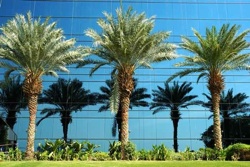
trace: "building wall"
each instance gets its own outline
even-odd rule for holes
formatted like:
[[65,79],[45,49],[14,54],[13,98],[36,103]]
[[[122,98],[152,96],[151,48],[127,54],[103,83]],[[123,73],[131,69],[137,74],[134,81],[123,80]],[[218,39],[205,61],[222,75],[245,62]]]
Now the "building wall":
[[[250,1],[226,0],[221,1],[215,0],[135,0],[123,0],[123,6],[126,10],[128,6],[132,6],[138,13],[145,12],[148,17],[155,16],[155,25],[154,32],[161,31],[171,31],[171,35],[168,42],[174,43],[178,45],[181,41],[181,36],[186,36],[195,39],[192,31],[192,27],[204,35],[205,28],[213,26],[220,27],[223,23],[237,24],[241,25],[241,31],[249,28],[250,14],[249,10],[250,6]],[[52,21],[57,21],[57,28],[63,28],[66,38],[76,38],[78,45],[92,45],[91,40],[84,35],[84,31],[89,28],[101,31],[96,22],[99,18],[103,18],[103,10],[115,15],[115,11],[121,3],[117,0],[11,0],[1,0],[0,13],[0,23],[3,24],[17,14],[24,14],[31,11],[34,18],[40,17],[44,18],[50,16]],[[163,143],[172,149],[172,134],[173,130],[172,125],[168,111],[153,115],[149,108],[134,108],[130,113],[129,127],[130,131],[130,139],[135,142],[138,148],[151,148],[152,144],[159,144]],[[69,128],[69,138],[76,140],[88,140],[100,145],[102,150],[108,150],[108,141],[117,140],[111,136],[111,129],[113,120],[113,116],[109,111],[101,113],[97,112],[99,105],[96,106],[84,108],[82,112],[73,113],[73,121]],[[179,149],[184,150],[188,145],[192,149],[197,149],[204,146],[200,140],[200,136],[212,123],[212,119],[207,119],[211,114],[208,110],[198,106],[194,106],[187,109],[182,110],[182,118],[179,124]],[[154,69],[137,69],[135,76],[139,81],[138,87],[146,87],[149,93],[158,86],[162,86],[165,80],[178,69],[173,67],[173,64],[180,61],[180,58],[172,61],[159,63],[153,65]],[[84,82],[84,88],[88,88],[92,91],[98,92],[100,86],[103,86],[106,79],[110,79],[110,67],[106,67],[98,71],[91,77],[88,76],[90,68],[87,67],[79,69],[72,68],[70,74],[60,74],[60,77],[66,78],[77,78]],[[62,137],[62,128],[59,116],[44,120],[37,128],[36,135],[36,145],[46,139],[56,139]],[[226,90],[233,87],[235,93],[244,92],[247,94],[248,76],[248,72],[231,72],[226,74]],[[28,111],[24,110],[18,117],[18,121],[15,130],[18,136],[19,147],[25,150],[26,140],[26,131],[28,123]],[[199,95],[200,100],[206,100],[202,93],[208,93],[205,80],[201,80],[197,85],[196,80],[196,75],[176,80],[193,82],[194,91],[191,93]],[[44,77],[44,89],[57,80],[56,78],[48,77]],[[177,48],[177,53],[181,55],[191,55],[189,53]],[[39,105],[37,117],[42,117],[39,113],[45,106]],[[5,70],[1,69],[1,74]]]

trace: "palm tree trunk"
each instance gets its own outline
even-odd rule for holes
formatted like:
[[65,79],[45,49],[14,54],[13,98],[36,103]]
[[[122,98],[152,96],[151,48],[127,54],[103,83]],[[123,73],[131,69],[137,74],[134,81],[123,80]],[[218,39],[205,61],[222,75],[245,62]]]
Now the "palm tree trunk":
[[64,123],[63,124],[63,138],[66,143],[68,139],[68,134],[67,136],[68,132],[68,124]]
[[174,131],[173,132],[173,141],[174,145],[173,145],[175,152],[178,152],[178,125],[179,119],[178,118],[174,118],[172,119]]
[[212,108],[214,116],[213,119],[214,130],[213,128],[214,134],[215,149],[221,150],[222,148],[222,137],[221,130],[220,111],[220,95],[222,91],[224,88],[224,81],[222,76],[219,72],[215,71],[213,71],[210,75],[208,86],[208,88],[210,91],[212,99]]
[[171,117],[173,125],[173,130],[174,128],[173,135],[173,143],[174,143],[173,145],[175,152],[178,152],[178,123],[180,119],[180,113],[178,109],[178,107],[177,109],[176,107],[172,109],[171,112]]
[[36,120],[37,104],[38,96],[37,94],[33,94],[28,96],[28,100],[29,118],[28,135],[27,140],[26,155],[26,159],[29,160],[33,159],[34,157],[34,150],[35,132],[36,126],[35,122]]
[[120,93],[121,114],[121,155],[121,159],[124,160],[126,159],[125,148],[125,147],[128,142],[129,134],[128,129],[129,131],[128,124],[129,114],[130,96],[134,88],[133,83],[133,79],[132,74],[133,76],[133,71],[131,68],[127,67],[118,71],[118,81]]
[[213,119],[214,125],[214,134],[215,148],[218,149],[222,149],[222,141],[221,128],[220,115],[219,104],[220,98],[220,94],[216,93],[213,93],[212,96],[213,109],[214,115]]
[[61,120],[61,121],[63,128],[63,138],[66,143],[68,139],[68,127],[71,120],[71,118],[69,114],[67,113],[65,114],[63,114]]
[[41,92],[42,88],[42,81],[40,77],[40,74],[35,74],[31,72],[28,72],[25,77],[25,79],[23,85],[23,92],[27,95],[28,99],[29,118],[28,133],[27,141],[26,156],[25,158],[28,160],[34,159],[34,150],[35,132],[36,125],[35,123],[36,119],[37,107],[38,100],[38,96]]
[[13,129],[17,119],[16,116],[16,111],[14,110],[8,110],[8,113],[6,118],[6,122],[13,131]]
[[129,117],[128,108],[130,107],[127,107],[127,103],[130,103],[130,98],[127,97],[123,95],[123,97],[121,99],[121,104],[123,105],[121,110],[121,131],[120,129],[121,135],[121,159],[124,160],[126,159],[125,152],[125,147],[128,142],[129,135],[128,130],[129,129],[128,124]]

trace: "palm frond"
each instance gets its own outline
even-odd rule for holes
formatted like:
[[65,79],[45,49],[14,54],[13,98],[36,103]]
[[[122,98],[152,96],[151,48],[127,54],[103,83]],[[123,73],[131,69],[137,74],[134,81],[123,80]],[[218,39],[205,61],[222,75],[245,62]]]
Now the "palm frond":
[[45,119],[56,114],[60,113],[61,111],[61,109],[55,108],[46,108],[42,110],[41,113],[42,114],[47,114],[39,120],[36,124],[36,126],[37,126]]
[[118,83],[117,78],[115,75],[113,79],[114,82],[110,98],[110,108],[111,112],[117,113],[118,109],[119,109],[120,99],[120,94],[119,87]]
[[108,64],[108,62],[102,61],[104,62],[100,62],[93,67],[90,71],[90,75],[91,77],[93,73],[101,67]]
[[[155,114],[161,111],[167,110],[166,109],[166,107],[164,106],[160,106],[156,108],[153,112],[153,114]],[[153,107],[153,104],[152,107],[149,108],[151,109],[156,107]]]
[[[154,114],[160,111],[168,109],[170,110],[173,115],[178,114],[176,113],[172,113],[174,111],[178,111],[179,114],[179,107],[180,108],[186,108],[191,105],[198,105],[202,104],[201,101],[195,100],[193,100],[199,96],[195,95],[188,95],[191,91],[193,88],[191,87],[191,83],[185,82],[184,82],[180,85],[179,83],[174,81],[173,84],[173,86],[169,86],[169,84],[166,80],[165,84],[165,88],[158,86],[158,90],[153,90],[153,101],[151,104],[150,110],[151,109],[156,108],[153,113]],[[181,115],[177,116],[179,117]]]
[[[98,93],[91,93],[90,90],[87,90],[82,87],[82,82],[77,79],[71,80],[67,80],[60,78],[59,78],[57,82],[53,84],[50,85],[49,88],[43,91],[43,96],[39,97],[39,102],[45,104],[50,104],[56,106],[59,110],[60,108],[60,113],[63,112],[75,112],[80,111],[85,107],[89,105],[95,105],[98,99],[99,95]],[[45,110],[41,113],[45,112],[45,113],[50,111],[46,110]]]
[[171,81],[175,78],[179,76],[180,77],[182,77],[188,75],[192,73],[197,73],[205,70],[202,68],[197,68],[199,69],[193,68],[188,68],[190,69],[186,69],[182,71],[180,71],[174,74],[168,78],[166,82],[170,82]]
[[98,112],[101,112],[106,111],[110,109],[110,106],[108,104],[104,104],[106,105],[103,105],[99,108]]
[[[164,41],[170,36],[170,32],[165,32],[151,33],[154,27],[154,17],[146,18],[145,13],[136,14],[130,6],[127,11],[123,12],[121,8],[116,10],[116,18],[110,14],[104,12],[105,19],[99,19],[97,23],[102,30],[102,32],[98,34],[95,30],[89,29],[84,33],[89,37],[93,39],[94,45],[90,48],[85,50],[86,54],[92,54],[97,56],[107,63],[104,65],[110,65],[116,69],[120,67],[135,67],[135,69],[141,66],[149,68],[151,63],[158,62],[165,60],[170,60],[176,58],[175,50],[177,46],[173,44],[167,43]],[[96,68],[99,68],[100,64],[91,70],[94,72]]]
[[[80,52],[81,48],[79,47],[74,47],[75,39],[71,39],[65,40],[62,29],[58,29],[55,22],[50,23],[49,18],[46,18],[44,22],[42,23],[40,18],[33,20],[29,11],[26,16],[17,14],[13,19],[9,21],[1,28],[2,32],[0,36],[0,45],[2,46],[0,50],[0,54],[2,57],[0,65],[8,70],[9,72],[14,71],[25,73],[30,72],[41,75],[46,74],[50,75],[57,76],[56,71],[68,72],[67,65],[73,64],[77,62],[82,60],[88,54],[83,54]],[[12,63],[8,65],[9,61]]]
[[[223,91],[220,96],[220,109],[222,117],[228,117],[230,116],[248,112],[250,108],[250,106],[248,103],[244,102],[248,97],[245,93],[239,93],[235,95],[233,95],[233,89],[229,89],[227,92]],[[212,99],[211,95],[208,95],[204,93],[203,94],[208,100],[207,102],[203,102],[203,107],[209,108],[212,113],[213,108]],[[213,114],[212,116],[209,117],[213,117]]]
[[85,59],[84,61],[78,62],[76,68],[78,68],[82,67],[86,65],[92,64],[96,64],[100,63],[100,61],[91,59]]

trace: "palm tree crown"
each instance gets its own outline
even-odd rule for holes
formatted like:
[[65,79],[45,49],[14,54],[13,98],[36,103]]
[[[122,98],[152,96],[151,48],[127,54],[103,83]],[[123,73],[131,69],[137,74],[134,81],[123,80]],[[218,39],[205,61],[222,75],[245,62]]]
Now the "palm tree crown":
[[192,73],[199,73],[198,77],[197,82],[204,77],[207,81],[208,85],[207,86],[211,94],[212,98],[214,117],[214,129],[215,147],[218,149],[222,149],[221,135],[220,120],[220,113],[219,109],[220,95],[221,92],[224,88],[224,78],[223,73],[230,70],[239,69],[249,69],[249,54],[242,51],[250,46],[250,44],[244,39],[249,32],[249,29],[239,34],[236,34],[240,27],[236,25],[231,26],[228,24],[224,24],[221,28],[219,32],[214,25],[211,29],[206,28],[206,37],[202,37],[196,30],[193,30],[195,37],[197,37],[198,41],[193,41],[187,37],[182,37],[182,42],[181,47],[193,53],[195,56],[185,56],[183,62],[176,64],[176,66],[181,67],[189,67],[172,75],[168,80],[169,81],[173,79],[178,76],[182,77]]
[[192,73],[200,73],[197,82],[198,82],[200,78],[204,77],[208,79],[212,78],[217,79],[221,79],[218,81],[224,81],[223,77],[219,78],[214,78],[216,74],[220,76],[224,72],[231,70],[240,69],[249,69],[249,53],[242,53],[241,51],[248,48],[250,44],[244,39],[250,30],[247,30],[238,35],[237,36],[237,32],[241,26],[233,25],[232,27],[228,24],[222,26],[219,33],[214,25],[211,29],[206,28],[206,38],[202,37],[195,29],[193,29],[195,37],[197,37],[198,41],[193,41],[187,37],[182,36],[183,43],[179,46],[195,54],[192,56],[184,56],[184,62],[178,63],[175,65],[178,67],[191,67],[182,71],[178,72],[168,79],[169,81],[178,76],[182,77]]
[[178,82],[174,82],[172,87],[171,88],[167,82],[166,81],[164,85],[165,87],[163,88],[157,85],[158,89],[159,90],[153,90],[153,101],[151,105],[150,109],[155,109],[152,114],[155,114],[161,111],[162,111],[170,109],[171,110],[170,115],[173,123],[174,129],[174,133],[173,137],[174,143],[174,148],[175,152],[178,152],[177,131],[178,133],[178,123],[181,117],[180,118],[181,113],[179,112],[180,108],[186,108],[191,105],[195,105],[200,104],[202,102],[193,100],[198,96],[196,95],[188,95],[192,90],[191,83],[184,82],[180,85],[179,86]]
[[100,67],[105,65],[109,65],[113,67],[114,87],[110,101],[110,107],[111,111],[117,112],[119,108],[121,104],[122,120],[122,126],[121,130],[122,136],[122,159],[125,159],[125,145],[128,141],[128,113],[130,102],[130,96],[134,88],[133,84],[133,74],[138,67],[143,67],[150,68],[150,63],[157,62],[164,60],[169,60],[176,57],[174,53],[176,47],[172,44],[166,43],[165,40],[169,37],[170,33],[168,32],[161,32],[150,34],[154,26],[154,18],[146,18],[145,13],[138,14],[129,7],[127,11],[123,12],[122,6],[116,12],[117,16],[115,17],[108,13],[104,12],[106,19],[99,19],[97,23],[102,29],[102,33],[98,34],[94,29],[89,29],[84,33],[94,40],[94,46],[85,48],[86,53],[95,55],[99,57],[99,60],[90,60],[82,64],[80,62],[79,67],[84,65],[87,63],[92,63],[96,64],[91,70],[90,75]]
[[61,118],[61,122],[63,127],[64,140],[67,141],[68,137],[68,126],[72,121],[72,112],[82,111],[81,110],[81,109],[89,105],[95,105],[98,94],[96,93],[90,93],[90,90],[85,90],[82,86],[82,82],[76,79],[72,80],[67,80],[60,78],[59,78],[57,82],[49,86],[48,90],[44,90],[43,95],[39,100],[42,103],[50,104],[55,106],[55,108],[46,108],[42,110],[41,114],[46,114],[45,116],[40,119],[37,123],[38,126],[41,122],[41,121],[51,116],[58,114],[60,114]]
[[37,20],[33,20],[30,11],[26,17],[23,15],[16,15],[15,18],[7,22],[7,24],[1,28],[2,33],[3,33],[0,37],[0,55],[4,58],[0,60],[0,66],[8,69],[6,73],[7,75],[11,72],[18,71],[22,74],[27,77],[38,78],[45,74],[57,76],[56,71],[60,71],[69,72],[65,66],[69,64],[78,62],[82,60],[82,55],[77,51],[72,49],[75,43],[75,39],[64,40],[63,31],[64,30],[56,28],[56,22],[49,23],[49,17],[42,24],[40,18]]
[[14,71],[21,73],[25,77],[23,85],[23,90],[28,98],[28,105],[30,116],[30,121],[28,127],[28,136],[26,154],[27,159],[34,159],[35,122],[37,109],[37,104],[38,94],[40,94],[42,89],[42,81],[41,77],[44,75],[58,76],[56,71],[68,72],[67,65],[81,61],[84,55],[81,54],[80,49],[74,48],[75,40],[73,39],[65,40],[62,29],[58,29],[55,22],[49,23],[49,17],[42,23],[40,18],[36,20],[33,20],[30,11],[26,17],[23,15],[16,15],[15,18],[9,21],[5,25],[1,27],[2,34],[0,36],[0,67],[6,68],[8,70],[4,73],[7,76]]

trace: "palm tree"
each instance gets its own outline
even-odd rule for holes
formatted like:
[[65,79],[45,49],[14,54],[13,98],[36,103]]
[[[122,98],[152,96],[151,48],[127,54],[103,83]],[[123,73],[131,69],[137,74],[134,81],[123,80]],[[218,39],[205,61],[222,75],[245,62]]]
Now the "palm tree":
[[213,116],[214,131],[215,149],[222,149],[222,141],[220,121],[220,111],[219,107],[220,101],[220,95],[225,86],[224,78],[223,73],[230,70],[239,69],[249,69],[249,54],[241,51],[250,46],[250,44],[244,39],[249,32],[249,29],[237,35],[240,26],[235,25],[231,26],[228,24],[226,24],[221,27],[219,33],[214,25],[211,29],[206,28],[206,36],[202,37],[196,30],[193,30],[195,37],[197,37],[198,41],[193,41],[187,37],[182,37],[182,42],[181,47],[193,53],[195,56],[184,56],[184,62],[178,63],[175,65],[178,67],[187,67],[171,76],[168,80],[168,82],[178,76],[182,77],[192,73],[199,73],[197,81],[198,83],[201,78],[205,78],[207,82],[207,86],[212,98],[213,109],[212,109],[214,117]]
[[33,21],[30,11],[26,16],[22,15],[17,15],[3,26],[1,27],[0,44],[0,66],[7,69],[5,73],[6,78],[12,72],[16,71],[24,76],[23,87],[23,92],[27,95],[28,101],[29,118],[26,154],[26,159],[34,159],[34,146],[36,122],[37,104],[38,95],[39,95],[42,89],[42,76],[45,75],[58,76],[56,71],[69,72],[66,65],[75,63],[82,60],[83,56],[78,48],[74,49],[75,40],[73,39],[65,40],[62,29],[56,28],[56,22],[49,23],[49,18],[46,18],[44,22],[42,23],[40,18]]
[[7,78],[3,84],[1,89],[0,92],[0,106],[4,109],[7,114],[6,118],[6,122],[13,131],[13,129],[17,119],[16,114],[21,112],[19,110],[27,108],[27,99],[24,95],[23,93],[22,86],[23,85],[20,80],[20,76],[19,76],[15,78]]
[[157,90],[153,90],[152,96],[154,97],[150,109],[154,109],[153,114],[169,109],[171,110],[170,114],[174,129],[173,134],[173,138],[174,148],[175,152],[178,152],[178,141],[177,137],[178,131],[178,125],[179,121],[181,118],[180,108],[186,108],[191,105],[196,105],[202,103],[199,101],[194,101],[194,99],[198,96],[196,95],[188,95],[193,88],[191,87],[191,83],[183,82],[180,86],[178,82],[174,82],[172,88],[166,81],[164,85],[165,87],[163,88],[157,85],[158,89]]
[[[85,33],[88,37],[92,38],[94,42],[94,46],[85,48],[86,53],[95,55],[99,57],[99,60],[89,60],[89,63],[93,63],[97,65],[91,69],[90,74],[92,74],[103,65],[110,65],[114,69],[112,73],[114,80],[114,86],[110,100],[110,107],[112,112],[117,112],[120,104],[122,124],[121,125],[121,151],[122,159],[125,159],[125,155],[124,148],[128,141],[128,112],[130,104],[130,97],[134,88],[133,77],[135,70],[139,67],[151,68],[150,63],[163,61],[164,60],[170,60],[176,57],[174,53],[176,47],[173,44],[165,43],[165,40],[169,37],[170,33],[168,32],[161,32],[150,34],[154,26],[154,18],[146,18],[145,13],[137,14],[130,6],[125,13],[121,7],[115,11],[117,16],[113,17],[111,14],[104,12],[106,19],[98,19],[98,25],[102,28],[102,33],[98,34],[94,29],[88,29]],[[85,65],[80,63],[78,67]]]
[[[229,89],[226,94],[223,90],[220,96],[220,113],[224,122],[222,128],[223,126],[223,136],[224,140],[223,145],[225,147],[229,146],[231,143],[229,139],[230,127],[230,120],[232,116],[237,116],[237,114],[244,113],[250,111],[249,104],[245,102],[244,101],[249,97],[244,93],[239,93],[235,95],[233,95],[233,89]],[[208,102],[203,103],[203,106],[210,109],[212,112],[212,102],[211,104],[212,99],[211,96],[208,95],[204,93],[203,95],[208,99]]]
[[[131,109],[134,107],[148,107],[149,105],[150,104],[146,101],[144,100],[151,97],[150,94],[146,94],[147,89],[145,88],[137,88],[138,80],[134,78],[133,79],[134,85],[134,89],[130,97],[130,104],[129,108]],[[112,80],[106,80],[105,82],[107,87],[104,86],[100,87],[102,94],[100,94],[99,98],[99,102],[104,104],[99,108],[99,112],[101,112],[106,111],[110,109],[110,105],[109,100],[111,96],[112,92],[113,84],[114,86],[114,81]],[[118,136],[118,140],[121,141],[121,130],[120,132],[121,124],[121,112],[120,107],[115,115],[112,130],[112,134],[115,138],[117,130],[117,125],[118,127],[118,131],[119,135]]]
[[75,112],[80,111],[85,107],[89,105],[95,105],[96,103],[96,99],[98,98],[98,94],[96,93],[90,93],[90,90],[85,90],[87,89],[82,88],[82,82],[77,79],[72,80],[67,80],[60,78],[59,78],[57,82],[51,85],[50,85],[48,89],[43,91],[43,96],[38,100],[42,103],[50,104],[55,106],[55,108],[46,108],[42,110],[41,114],[46,114],[45,116],[40,119],[37,123],[38,126],[41,122],[41,121],[51,116],[58,114],[60,114],[62,126],[63,128],[63,138],[67,143],[68,135],[68,127],[69,125],[72,121],[72,112]]
[[[113,17],[111,14],[104,12],[106,19],[99,19],[97,23],[102,28],[102,33],[98,34],[94,29],[88,29],[85,33],[88,37],[92,38],[94,42],[94,47],[85,47],[85,53],[86,53],[98,56],[101,59],[89,60],[88,63],[92,63],[96,65],[91,69],[90,74],[91,75],[99,68],[105,65],[109,65],[113,67],[112,75],[114,79],[114,86],[110,100],[110,108],[112,112],[117,112],[120,104],[122,124],[121,125],[121,151],[122,159],[125,159],[125,152],[124,148],[128,141],[128,112],[130,104],[130,97],[134,88],[133,77],[135,70],[139,67],[151,68],[150,63],[163,61],[164,60],[170,60],[176,57],[174,53],[176,46],[165,42],[165,40],[169,37],[170,33],[168,32],[161,32],[150,34],[154,26],[154,18],[146,18],[145,13],[137,14],[130,6],[125,13],[121,7],[115,11],[117,16]],[[79,63],[78,67],[84,66],[87,62],[85,63]]]

